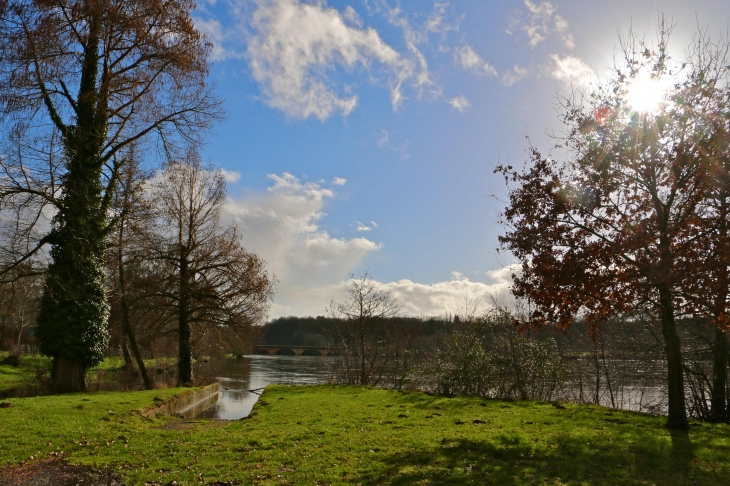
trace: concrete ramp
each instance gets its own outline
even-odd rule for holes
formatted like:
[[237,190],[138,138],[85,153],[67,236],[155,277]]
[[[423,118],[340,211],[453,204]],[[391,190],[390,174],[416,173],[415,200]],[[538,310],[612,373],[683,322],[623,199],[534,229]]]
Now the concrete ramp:
[[162,414],[180,416],[185,419],[193,418],[218,401],[219,385],[217,382],[199,389],[189,391],[158,404],[153,408],[142,413],[144,417],[153,418]]

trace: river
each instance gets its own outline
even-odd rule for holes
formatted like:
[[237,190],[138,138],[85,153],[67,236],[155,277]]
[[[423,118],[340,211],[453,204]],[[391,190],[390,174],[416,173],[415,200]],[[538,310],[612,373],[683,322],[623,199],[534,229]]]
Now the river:
[[197,417],[203,418],[233,420],[245,417],[249,414],[264,387],[270,384],[318,384],[327,383],[331,378],[330,364],[334,358],[311,356],[256,356],[245,356],[239,359],[230,358],[213,360],[201,364],[196,371],[199,375],[218,382],[220,386],[217,402]]

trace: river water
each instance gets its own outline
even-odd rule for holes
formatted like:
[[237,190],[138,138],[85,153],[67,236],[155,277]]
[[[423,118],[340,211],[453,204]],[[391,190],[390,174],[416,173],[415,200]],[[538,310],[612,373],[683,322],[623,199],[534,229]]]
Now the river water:
[[320,384],[329,382],[332,374],[330,364],[337,358],[312,356],[245,356],[239,359],[228,358],[202,363],[197,371],[198,375],[219,383],[220,389],[217,402],[197,417],[203,418],[234,420],[247,416],[256,402],[263,388],[270,384]]
[[[198,409],[190,411],[190,419],[194,416],[203,418],[233,420],[248,416],[264,387],[270,384],[318,384],[330,382],[332,378],[332,365],[336,364],[337,357],[301,356],[277,356],[255,355],[238,359],[232,358],[215,359],[205,363],[200,363],[196,368],[196,378],[208,382],[218,382],[220,386],[217,402],[199,414]],[[614,388],[613,400],[607,391],[602,390],[599,397],[599,403],[609,407],[613,406],[628,410],[649,412],[661,414],[666,414],[666,386],[660,382],[651,386],[630,381]],[[590,401],[595,394],[589,379],[580,387],[576,376],[570,381],[557,399],[580,402],[586,400]],[[45,390],[36,387],[26,388],[23,387],[0,391],[0,399],[15,397],[32,396],[46,394]],[[118,383],[104,383],[100,389],[119,389]],[[200,407],[207,406],[201,402]]]

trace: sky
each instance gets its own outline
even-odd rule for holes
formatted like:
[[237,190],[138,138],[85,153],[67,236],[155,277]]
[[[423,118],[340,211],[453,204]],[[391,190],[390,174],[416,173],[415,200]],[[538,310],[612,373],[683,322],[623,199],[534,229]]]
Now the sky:
[[360,277],[367,271],[381,287],[403,301],[407,314],[427,317],[457,311],[466,299],[494,296],[506,300],[515,258],[495,251],[503,228],[497,223],[508,191],[503,179],[493,172],[498,163],[524,164],[530,144],[547,153],[560,131],[558,100],[576,89],[586,89],[609,76],[621,37],[632,31],[653,42],[660,13],[673,25],[669,52],[679,60],[700,28],[715,40],[729,35],[730,2],[709,0],[683,1],[495,1],[473,0],[432,1],[354,0],[199,0],[193,19],[213,44],[210,78],[229,115],[212,132],[202,157],[224,169],[228,182],[229,198],[226,219],[240,228],[245,248],[263,257],[280,284],[269,317],[325,315],[328,303],[345,299],[351,276]]

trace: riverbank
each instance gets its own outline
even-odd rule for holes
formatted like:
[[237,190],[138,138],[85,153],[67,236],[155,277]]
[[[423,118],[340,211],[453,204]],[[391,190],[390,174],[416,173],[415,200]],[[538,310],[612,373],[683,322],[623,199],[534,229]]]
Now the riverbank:
[[[5,362],[10,355],[6,352],[0,352],[0,396],[14,389],[27,389],[29,393],[35,395],[45,393],[45,386],[50,378],[51,358],[40,355],[30,355],[17,358],[17,364],[12,364]],[[120,357],[106,357],[99,365],[87,371],[87,385],[89,389],[99,388],[104,386],[118,388],[123,384],[118,383],[120,372],[124,372],[124,360]],[[173,380],[175,358],[159,358],[157,359],[144,359],[150,373],[156,373],[154,377],[161,381],[163,386]],[[141,387],[141,380],[136,374],[130,381],[138,382]]]
[[730,475],[730,426],[696,423],[688,434],[672,434],[663,427],[665,418],[610,410],[602,407],[525,401],[508,402],[465,397],[452,398],[355,387],[321,386],[272,386],[268,388],[248,419],[235,421],[185,420],[167,416],[145,418],[138,412],[182,392],[179,388],[138,392],[106,392],[5,400],[14,406],[0,409],[0,465],[32,464],[61,456],[70,464],[80,464],[122,475],[125,484],[291,484],[668,484],[723,484]]

